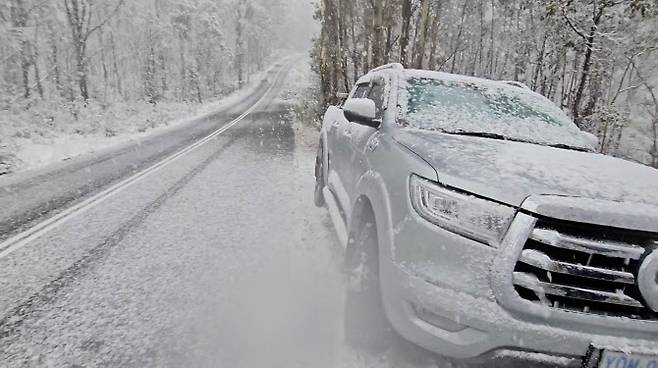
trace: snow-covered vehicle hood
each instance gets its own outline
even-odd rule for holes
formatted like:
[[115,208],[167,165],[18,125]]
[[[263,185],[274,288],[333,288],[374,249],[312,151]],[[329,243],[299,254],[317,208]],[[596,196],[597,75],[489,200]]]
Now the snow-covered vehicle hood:
[[646,166],[599,154],[562,149],[534,144],[468,136],[460,136],[431,131],[403,128],[395,132],[394,139],[427,161],[437,172],[439,181],[443,184],[514,206],[520,206],[531,195],[555,195],[621,202],[643,203],[658,207],[658,170]]

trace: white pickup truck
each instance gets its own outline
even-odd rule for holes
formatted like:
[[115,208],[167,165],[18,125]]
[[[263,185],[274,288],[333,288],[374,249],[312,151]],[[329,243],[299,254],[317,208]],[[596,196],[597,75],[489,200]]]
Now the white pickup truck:
[[346,265],[353,280],[346,297],[346,336],[351,342],[374,348],[384,346],[392,332],[439,355],[466,361],[489,361],[493,358],[511,358],[557,366],[617,368],[658,367],[658,170],[596,153],[594,136],[580,131],[558,107],[519,83],[486,80],[441,73],[406,69],[395,63],[374,70],[359,80],[342,107],[330,107],[323,120],[316,172],[316,203],[328,207],[342,243],[346,246]]

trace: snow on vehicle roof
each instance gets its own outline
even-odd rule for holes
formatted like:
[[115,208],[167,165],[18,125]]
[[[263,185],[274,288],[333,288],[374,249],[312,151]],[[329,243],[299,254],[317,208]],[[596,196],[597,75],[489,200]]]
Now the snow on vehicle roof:
[[494,80],[477,77],[449,73],[436,71],[413,69],[405,69],[402,73],[407,79],[412,78],[419,78],[436,79],[465,84],[475,84],[488,87],[505,88],[510,90],[523,91],[531,95],[545,97],[533,91],[521,82],[505,80]]
[[403,65],[399,63],[393,63],[389,64],[383,65],[369,71],[368,74],[372,74],[382,72],[396,72],[402,74],[408,78],[425,78],[438,79],[463,83],[485,84],[498,86],[505,85],[527,90],[533,94],[537,94],[531,90],[528,86],[521,82],[512,80],[494,80],[477,77],[449,73],[445,72],[417,69],[405,69]]

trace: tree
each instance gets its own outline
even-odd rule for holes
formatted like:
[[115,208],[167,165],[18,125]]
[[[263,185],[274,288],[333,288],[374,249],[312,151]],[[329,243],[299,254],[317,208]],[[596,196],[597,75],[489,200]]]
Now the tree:
[[119,11],[125,0],[118,0],[113,10],[95,25],[92,25],[92,20],[94,8],[94,3],[89,0],[64,0],[64,4],[66,11],[66,15],[70,29],[71,35],[71,41],[75,55],[77,78],[80,94],[83,100],[87,101],[89,97],[87,67],[87,46],[90,36],[99,30]]
[[[45,103],[66,101],[68,106],[79,98],[85,107],[96,101],[106,107],[118,101],[146,101],[152,103],[170,100],[197,102],[225,94],[247,81],[250,73],[263,68],[274,47],[286,44],[283,31],[303,35],[307,23],[299,22],[284,28],[282,24],[287,13],[293,14],[298,11],[293,0],[60,0],[54,1],[32,0],[8,0],[0,3],[0,102],[5,109],[22,101],[27,109],[39,102],[33,96],[38,94]],[[240,10],[240,20],[227,15]]]
[[28,20],[28,12],[26,8],[24,0],[11,0],[10,5],[11,22],[13,29],[19,37],[20,39],[18,50],[20,57],[21,72],[24,94],[24,98],[30,98],[31,89],[29,83],[29,71],[31,59],[30,54],[30,45],[28,40],[26,31]]
[[[566,23],[573,31],[584,43],[585,54],[580,73],[579,81],[572,106],[572,114],[574,119],[577,124],[581,124],[581,103],[583,99],[586,86],[590,78],[590,74],[593,61],[592,59],[597,43],[597,37],[602,19],[607,12],[624,3],[623,1],[611,0],[592,1],[591,5],[591,9],[586,9],[591,16],[587,17],[585,23],[590,30],[584,31],[576,24],[571,19],[566,8],[570,8],[569,12],[574,12],[583,6],[579,3],[575,3],[571,0],[567,0],[565,4],[561,4],[561,11]],[[590,105],[589,112],[591,113],[593,109]]]
[[412,11],[412,0],[402,0],[402,25],[400,41],[400,62],[404,65],[410,65],[408,58],[408,49],[411,31]]

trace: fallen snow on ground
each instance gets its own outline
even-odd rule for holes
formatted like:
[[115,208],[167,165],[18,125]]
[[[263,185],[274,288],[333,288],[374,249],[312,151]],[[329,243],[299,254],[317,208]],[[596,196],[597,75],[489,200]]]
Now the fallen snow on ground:
[[161,102],[154,106],[144,101],[130,102],[118,102],[106,107],[95,101],[89,101],[87,108],[78,103],[46,104],[37,104],[27,109],[23,106],[17,106],[11,111],[0,114],[0,175],[43,167],[56,162],[67,160],[80,155],[97,152],[122,144],[140,140],[162,131],[196,119],[202,116],[225,108],[241,100],[255,91],[267,74],[265,70],[251,76],[251,82],[241,89],[221,98],[201,103]]
[[315,153],[319,140],[319,136],[320,118],[313,113],[317,103],[314,99],[314,89],[317,82],[317,77],[311,69],[311,61],[307,58],[302,58],[295,63],[288,74],[283,88],[282,99],[289,105],[291,122],[292,127],[295,133],[295,142],[297,147],[310,150]]

